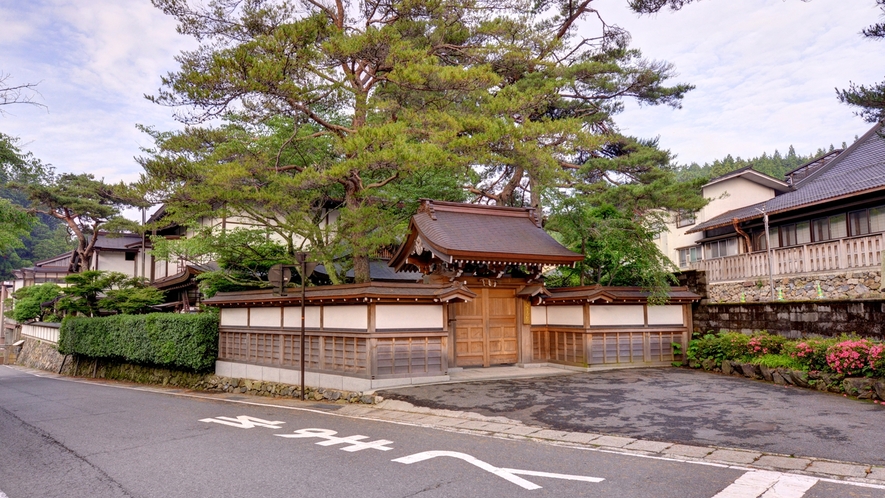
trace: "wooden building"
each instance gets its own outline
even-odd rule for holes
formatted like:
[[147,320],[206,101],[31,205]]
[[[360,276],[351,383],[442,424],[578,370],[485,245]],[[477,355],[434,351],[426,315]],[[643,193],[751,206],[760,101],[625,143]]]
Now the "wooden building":
[[[584,257],[568,250],[543,231],[538,214],[531,209],[493,207],[423,200],[419,212],[412,216],[409,235],[388,263],[397,271],[417,271],[423,274],[423,283],[389,282],[310,287],[305,295],[306,383],[321,387],[360,391],[449,379],[448,373],[460,368],[516,364],[523,366],[551,364],[585,370],[601,367],[664,365],[678,359],[672,344],[687,345],[691,327],[690,303],[699,297],[682,288],[673,289],[668,306],[650,306],[642,289],[593,287],[546,289],[541,273],[555,265],[572,265]],[[300,292],[280,296],[269,290],[219,294],[203,302],[221,308],[218,375],[290,383],[300,382]]]
[[670,306],[647,306],[647,293],[635,288],[586,287],[548,290],[540,278],[542,271],[556,265],[571,265],[583,259],[582,255],[569,251],[543,230],[538,214],[531,208],[511,208],[422,200],[421,206],[410,222],[410,234],[389,263],[398,270],[417,270],[424,273],[427,282],[461,282],[478,296],[473,300],[449,305],[451,347],[449,351],[449,368],[516,364],[524,365],[552,363],[584,368],[615,364],[636,366],[669,363],[675,360],[671,343],[686,345],[691,328],[690,303],[699,297],[683,288],[673,289]]

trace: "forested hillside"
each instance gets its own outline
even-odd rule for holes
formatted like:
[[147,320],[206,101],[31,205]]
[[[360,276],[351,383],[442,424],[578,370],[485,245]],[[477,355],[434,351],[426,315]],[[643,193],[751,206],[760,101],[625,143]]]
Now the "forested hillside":
[[[687,166],[677,166],[677,176],[680,181],[688,181],[703,177],[712,178],[724,175],[732,171],[749,166],[758,171],[779,179],[783,179],[786,173],[805,163],[834,150],[835,148],[832,144],[827,148],[821,148],[813,153],[807,155],[797,154],[792,144],[786,154],[782,154],[776,149],[773,154],[764,153],[760,156],[746,159],[739,157],[735,158],[729,154],[725,158],[716,160],[712,163],[701,165],[694,163]],[[846,148],[848,144],[842,143],[841,148]]]

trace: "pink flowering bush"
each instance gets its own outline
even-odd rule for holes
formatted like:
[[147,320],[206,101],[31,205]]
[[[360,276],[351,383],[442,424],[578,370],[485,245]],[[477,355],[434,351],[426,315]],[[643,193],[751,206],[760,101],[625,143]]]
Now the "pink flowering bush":
[[834,372],[848,376],[857,375],[870,372],[870,349],[875,345],[866,339],[851,339],[836,344],[827,349],[826,360],[828,365]]
[[779,354],[786,342],[786,338],[780,336],[764,334],[762,335],[751,336],[747,344],[748,350],[751,356],[757,356],[755,357],[772,354]]
[[828,370],[827,355],[827,350],[839,341],[835,339],[808,339],[795,342],[788,342],[783,346],[782,353],[788,355],[796,360],[801,364],[809,371],[821,371]]
[[869,366],[870,374],[875,377],[885,378],[885,344],[878,343],[872,345],[869,350]]

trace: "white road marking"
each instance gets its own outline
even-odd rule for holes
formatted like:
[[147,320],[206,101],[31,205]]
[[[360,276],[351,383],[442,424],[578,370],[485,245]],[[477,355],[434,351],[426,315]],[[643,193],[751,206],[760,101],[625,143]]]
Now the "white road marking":
[[243,415],[235,418],[222,416],[214,418],[199,419],[200,422],[216,423],[244,429],[250,429],[256,427],[262,427],[274,429],[281,429],[280,425],[286,423],[282,421],[269,421],[249,416]]
[[465,453],[446,451],[427,451],[391,460],[399,463],[410,464],[438,457],[451,457],[460,459],[528,490],[542,489],[542,487],[518,476],[517,474],[597,483],[605,480],[601,478],[534,471],[506,468],[499,468]]
[[0,498],[8,498],[6,494],[1,491],[0,492]]
[[393,443],[393,441],[381,439],[375,441],[361,442],[369,436],[357,435],[346,437],[336,437],[337,432],[332,430],[313,428],[296,430],[293,434],[275,434],[275,436],[286,438],[320,438],[325,440],[316,443],[317,445],[326,446],[330,446],[340,444],[349,444],[350,446],[339,448],[344,451],[353,452],[369,449],[374,449],[382,451],[388,451],[394,448],[385,446]]
[[751,471],[744,474],[712,498],[802,498],[807,491],[818,482],[818,478],[796,475],[791,475],[770,471]]

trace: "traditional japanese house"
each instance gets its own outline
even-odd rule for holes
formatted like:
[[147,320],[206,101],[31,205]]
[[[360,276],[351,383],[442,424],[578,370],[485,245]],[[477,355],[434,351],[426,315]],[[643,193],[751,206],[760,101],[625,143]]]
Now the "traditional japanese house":
[[[308,287],[305,296],[305,381],[309,385],[350,390],[362,390],[448,380],[448,373],[461,368],[514,364],[525,366],[552,364],[585,370],[599,367],[660,365],[679,359],[672,344],[686,345],[691,325],[690,303],[699,297],[681,288],[671,291],[671,302],[664,306],[648,306],[646,292],[633,288],[585,287],[547,290],[541,273],[555,265],[573,265],[584,257],[565,248],[543,230],[538,213],[531,209],[484,206],[425,200],[410,221],[410,233],[388,263],[397,271],[416,271],[423,283],[393,281]],[[300,293],[291,290],[285,295],[269,290],[217,294],[203,303],[221,308],[218,375],[290,383],[300,381]]]
[[449,304],[450,325],[449,369],[476,366],[553,363],[588,368],[598,365],[648,365],[669,363],[677,359],[671,344],[686,344],[691,326],[690,303],[700,297],[682,288],[673,289],[667,306],[648,306],[648,293],[636,288],[585,287],[547,290],[541,279],[542,271],[556,265],[573,265],[584,257],[565,248],[543,230],[538,214],[534,209],[487,206],[423,200],[418,212],[411,219],[409,235],[389,263],[399,270],[417,270],[424,273],[426,282],[461,282],[478,296],[474,300]]

